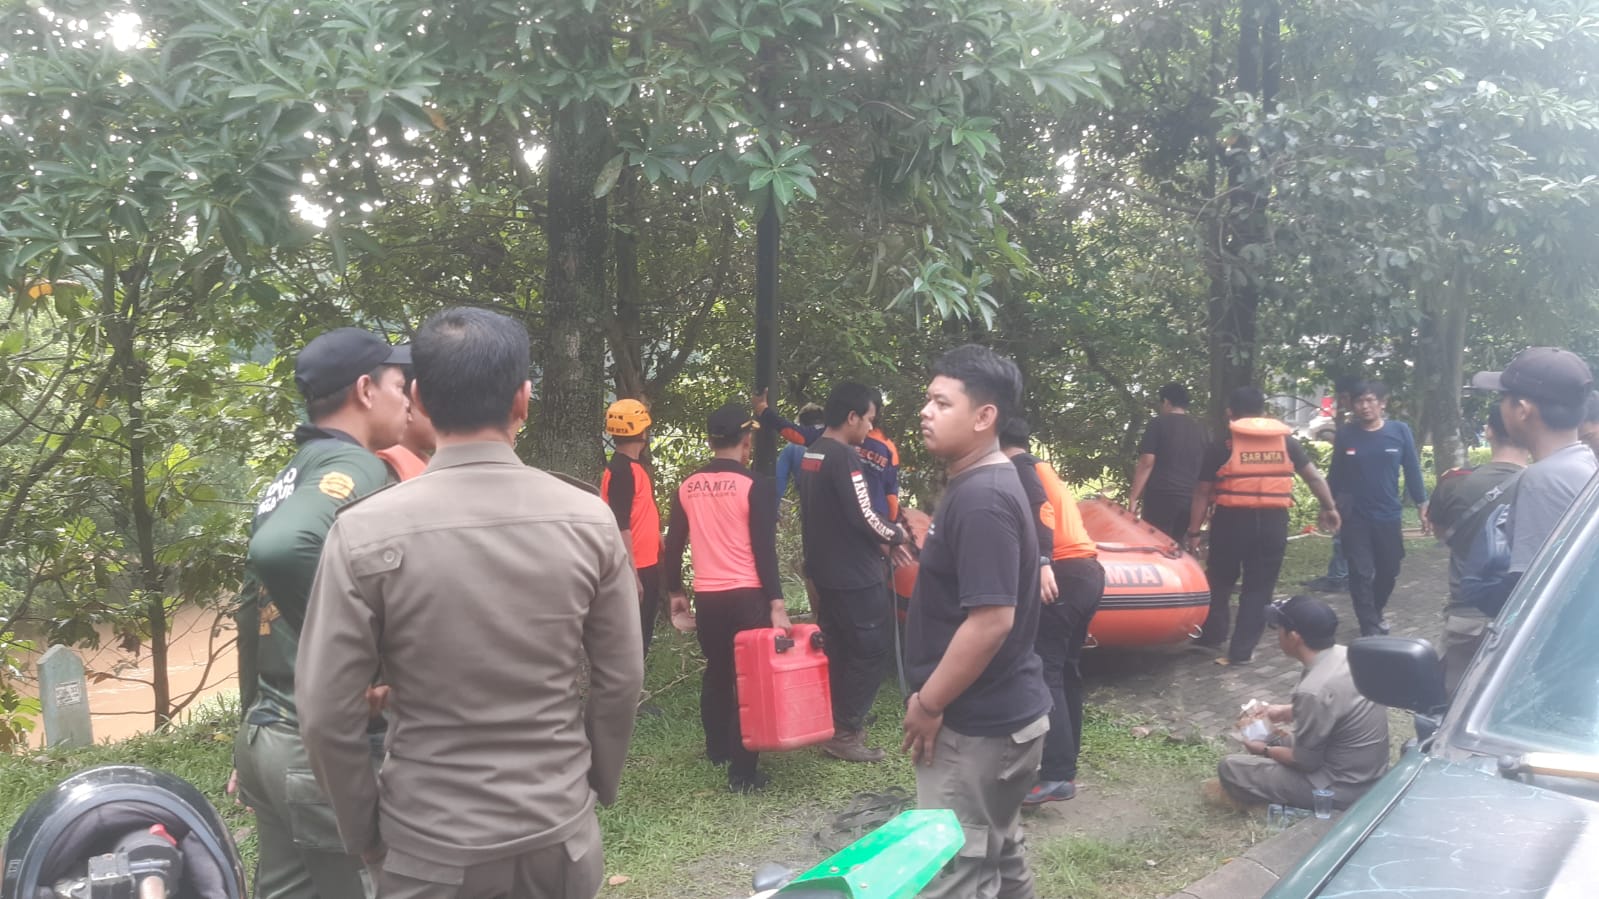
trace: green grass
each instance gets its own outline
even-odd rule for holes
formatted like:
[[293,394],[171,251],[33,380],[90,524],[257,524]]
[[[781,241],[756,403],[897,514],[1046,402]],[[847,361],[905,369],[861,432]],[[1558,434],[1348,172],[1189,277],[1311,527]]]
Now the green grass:
[[[1278,594],[1298,592],[1303,582],[1325,574],[1332,550],[1332,539],[1320,536],[1307,536],[1289,542],[1278,581]],[[1406,537],[1405,544],[1408,553],[1428,551],[1439,546],[1433,537]],[[1406,508],[1405,528],[1413,528],[1417,526],[1414,509]]]
[[[723,897],[741,895],[754,867],[771,860],[802,869],[826,854],[811,837],[858,792],[898,787],[914,794],[914,775],[908,760],[897,752],[901,704],[891,680],[880,691],[869,741],[890,751],[889,760],[877,765],[850,765],[826,759],[813,750],[764,755],[761,764],[773,782],[764,794],[740,797],[725,790],[725,771],[706,762],[698,717],[698,649],[692,638],[663,631],[651,654],[647,684],[663,714],[640,719],[617,804],[600,812],[609,878],[627,878],[601,892],[606,899],[645,897]],[[1141,721],[1091,707],[1085,721],[1083,775],[1099,804],[1068,803],[1063,814],[1073,833],[1041,824],[1028,832],[1042,897],[1162,895],[1201,875],[1248,843],[1249,835],[1239,820],[1194,808],[1195,784],[1212,773],[1220,748],[1216,744],[1174,742],[1159,734],[1137,737],[1131,729]],[[222,793],[230,768],[236,709],[211,707],[170,732],[87,749],[0,757],[0,821],[6,829],[35,797],[75,769],[112,762],[135,763],[170,771],[194,783],[220,808],[235,832],[250,827],[250,816]],[[1100,836],[1076,831],[1098,827],[1100,822],[1073,818],[1091,808],[1132,817],[1138,824],[1130,832]],[[254,836],[248,834],[240,846],[248,867],[254,859]]]

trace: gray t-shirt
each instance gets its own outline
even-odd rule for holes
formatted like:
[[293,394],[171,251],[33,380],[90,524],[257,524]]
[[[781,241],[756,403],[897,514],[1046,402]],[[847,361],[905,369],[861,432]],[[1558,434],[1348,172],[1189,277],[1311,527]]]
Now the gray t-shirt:
[[1524,573],[1568,508],[1599,468],[1593,452],[1580,442],[1571,444],[1534,463],[1525,470],[1517,484],[1509,515],[1509,532],[1511,547],[1510,573]]

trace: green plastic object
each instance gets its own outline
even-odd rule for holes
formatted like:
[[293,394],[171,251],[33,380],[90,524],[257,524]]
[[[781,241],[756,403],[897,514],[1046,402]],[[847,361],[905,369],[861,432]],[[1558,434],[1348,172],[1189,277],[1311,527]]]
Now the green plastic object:
[[963,846],[964,833],[955,814],[951,809],[905,811],[799,876],[774,894],[774,899],[833,896],[858,899],[912,899]]

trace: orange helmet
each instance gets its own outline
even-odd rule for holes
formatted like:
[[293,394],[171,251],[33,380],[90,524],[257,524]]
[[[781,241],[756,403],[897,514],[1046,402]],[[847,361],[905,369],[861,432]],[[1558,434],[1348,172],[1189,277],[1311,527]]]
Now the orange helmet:
[[634,399],[620,399],[610,405],[606,413],[606,432],[613,436],[627,438],[640,436],[653,423],[647,408],[641,401]]

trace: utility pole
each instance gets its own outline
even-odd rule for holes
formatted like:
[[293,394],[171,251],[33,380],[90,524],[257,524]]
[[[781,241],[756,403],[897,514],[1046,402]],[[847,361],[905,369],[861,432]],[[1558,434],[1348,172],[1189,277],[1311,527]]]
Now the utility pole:
[[[755,371],[757,392],[768,389],[771,402],[776,403],[778,318],[777,313],[778,264],[780,228],[774,197],[757,224]],[[777,435],[767,428],[756,433],[755,456],[755,470],[770,474],[775,471]]]
[[[778,401],[777,343],[778,337],[777,299],[780,228],[776,197],[769,186],[766,207],[757,224],[755,342],[755,392],[768,391],[768,399],[775,405]],[[772,41],[762,42],[758,57],[760,69],[757,76],[758,93],[768,120],[776,114],[771,101],[770,68],[774,59]],[[775,473],[777,435],[763,428],[756,433],[754,466],[755,470],[768,474]]]

